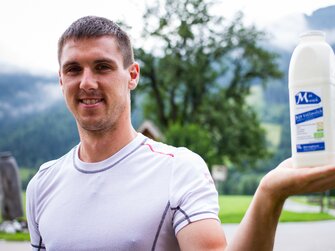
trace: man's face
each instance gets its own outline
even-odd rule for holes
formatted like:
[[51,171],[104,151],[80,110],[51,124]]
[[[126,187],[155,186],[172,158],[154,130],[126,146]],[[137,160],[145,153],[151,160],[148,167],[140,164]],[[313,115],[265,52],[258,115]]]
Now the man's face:
[[121,53],[118,49],[115,39],[109,36],[102,36],[104,37],[75,40],[70,40],[65,43],[60,60],[60,69],[59,73],[60,81],[65,99],[69,109],[73,114],[79,126],[83,129],[90,131],[101,131],[113,129],[123,125],[129,116],[130,110],[130,91],[136,87],[139,71],[139,66],[135,63],[126,68],[123,65],[123,58]]

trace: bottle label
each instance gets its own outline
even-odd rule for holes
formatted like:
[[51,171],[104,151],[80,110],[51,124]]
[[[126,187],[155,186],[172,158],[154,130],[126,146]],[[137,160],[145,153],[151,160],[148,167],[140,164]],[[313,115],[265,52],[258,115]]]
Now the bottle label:
[[297,152],[307,152],[325,150],[324,120],[324,113],[322,103],[322,89],[313,88],[308,90],[300,91],[295,94],[295,114],[296,136],[296,146]]

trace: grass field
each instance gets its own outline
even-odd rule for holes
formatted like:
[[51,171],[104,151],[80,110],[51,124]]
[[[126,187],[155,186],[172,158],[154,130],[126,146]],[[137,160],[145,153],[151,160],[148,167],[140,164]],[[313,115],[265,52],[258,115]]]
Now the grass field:
[[[219,217],[222,223],[239,223],[242,219],[252,199],[252,196],[246,196],[240,195],[242,196],[220,196],[219,200],[220,208]],[[289,212],[284,210],[281,215],[280,222],[292,222],[313,221],[328,220],[335,219],[335,217],[329,215],[325,213],[301,213]]]
[[252,199],[252,196],[220,196],[219,198],[219,202],[220,208],[219,217],[222,223],[239,223],[243,217]]
[[0,233],[0,240],[13,241],[29,241],[30,239],[29,233],[18,233],[12,234],[1,232]]
[[[252,196],[244,196],[220,196],[219,199],[220,208],[219,217],[222,223],[239,223],[242,219],[252,199]],[[280,218],[280,222],[292,222],[311,221],[315,221],[335,219],[335,218],[327,214],[323,213],[295,213],[291,212],[283,211]],[[29,233],[7,234],[0,232],[0,239],[3,239],[11,241],[29,241]],[[22,197],[25,198],[25,192]]]

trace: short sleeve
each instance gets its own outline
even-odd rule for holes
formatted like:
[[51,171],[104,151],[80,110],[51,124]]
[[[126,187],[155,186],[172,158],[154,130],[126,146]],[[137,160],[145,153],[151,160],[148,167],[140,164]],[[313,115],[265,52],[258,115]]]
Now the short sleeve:
[[198,155],[186,149],[179,149],[175,155],[173,171],[171,176],[170,197],[170,205],[173,212],[173,226],[175,234],[185,226],[193,222],[204,219],[217,219],[219,222],[218,214],[219,210],[218,199],[218,194],[207,166],[203,159]]
[[28,226],[30,237],[32,248],[32,250],[45,250],[45,246],[42,240],[42,238],[39,232],[38,228],[38,224],[36,220],[36,175],[29,183],[26,192],[26,211]]

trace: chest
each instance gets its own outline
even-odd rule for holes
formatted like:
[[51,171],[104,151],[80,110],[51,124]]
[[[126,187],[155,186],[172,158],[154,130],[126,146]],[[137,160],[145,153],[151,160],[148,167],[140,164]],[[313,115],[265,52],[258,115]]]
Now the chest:
[[128,173],[121,175],[108,174],[86,175],[69,176],[64,178],[51,188],[47,196],[40,201],[40,208],[39,221],[39,229],[47,250],[118,250],[152,250],[153,245],[169,245],[176,246],[176,241],[172,227],[172,215],[168,207],[169,197],[169,187],[168,180],[160,175],[147,173],[142,173],[145,177],[141,177]]

